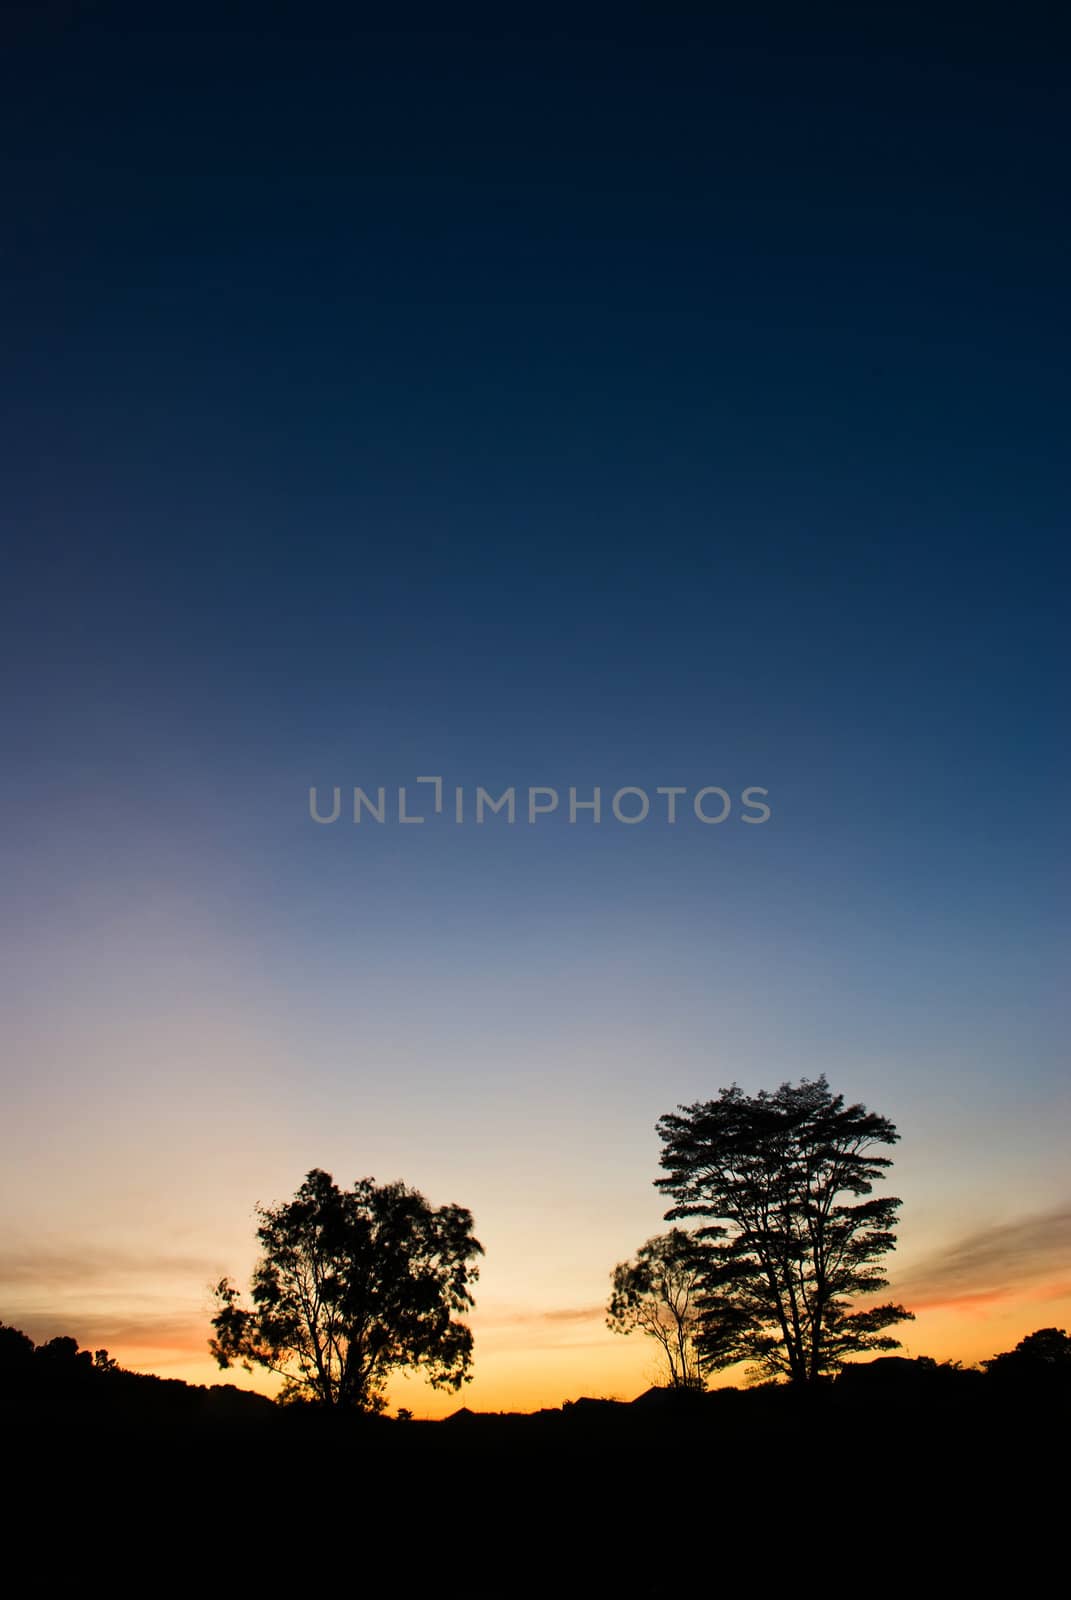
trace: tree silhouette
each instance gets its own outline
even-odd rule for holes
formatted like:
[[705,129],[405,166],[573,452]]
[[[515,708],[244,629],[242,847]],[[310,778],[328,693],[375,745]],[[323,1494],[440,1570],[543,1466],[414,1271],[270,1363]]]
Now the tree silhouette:
[[612,1292],[607,1311],[607,1324],[612,1331],[626,1335],[638,1330],[659,1344],[666,1363],[671,1387],[703,1387],[702,1359],[695,1341],[701,1327],[696,1303],[700,1282],[700,1269],[694,1242],[684,1230],[674,1229],[648,1240],[638,1251],[635,1259],[617,1265],[612,1275]]
[[39,1360],[61,1364],[69,1369],[76,1366],[88,1370],[93,1364],[93,1356],[88,1350],[80,1350],[77,1340],[70,1336],[56,1336],[37,1347],[35,1354]]
[[761,1375],[786,1377],[796,1384],[812,1382],[837,1369],[850,1354],[900,1347],[885,1330],[912,1315],[899,1305],[885,1304],[852,1311],[851,1301],[888,1287],[878,1259],[895,1246],[893,1227],[900,1200],[868,1197],[892,1161],[870,1152],[898,1140],[894,1124],[859,1105],[847,1106],[822,1077],[748,1096],[735,1084],[711,1101],[684,1106],[659,1120],[664,1176],[655,1184],[676,1202],[666,1219],[711,1218],[694,1232],[702,1260],[698,1301],[701,1328],[697,1341],[704,1362],[711,1370],[750,1360]]
[[1071,1385],[1071,1339],[1065,1330],[1052,1327],[1037,1330],[1023,1338],[1014,1349],[983,1361],[982,1365],[990,1377],[1004,1381]]
[[21,1375],[28,1371],[36,1350],[32,1340],[24,1332],[14,1327],[0,1322],[0,1376]]
[[289,1203],[258,1209],[257,1238],[264,1252],[251,1277],[252,1309],[243,1308],[231,1280],[223,1279],[215,1290],[218,1306],[210,1348],[222,1368],[240,1361],[249,1371],[256,1365],[284,1377],[283,1399],[308,1398],[332,1407],[374,1412],[383,1409],[385,1383],[394,1369],[419,1368],[433,1386],[456,1389],[470,1377],[472,1333],[456,1316],[472,1306],[470,1286],[479,1276],[473,1262],[483,1249],[472,1235],[472,1214],[455,1204],[432,1209],[423,1195],[399,1182],[378,1186],[368,1177],[344,1192],[325,1171],[313,1169]]

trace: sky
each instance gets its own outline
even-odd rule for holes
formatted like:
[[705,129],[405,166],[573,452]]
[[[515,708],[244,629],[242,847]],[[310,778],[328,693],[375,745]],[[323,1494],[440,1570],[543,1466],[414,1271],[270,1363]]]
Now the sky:
[[[1043,14],[952,27],[889,10],[630,8],[575,28],[490,14],[390,32],[350,8],[47,6],[13,8],[5,22],[3,651],[0,1316],[41,1338],[69,1332],[138,1369],[209,1382],[210,1284],[254,1264],[254,1206],[288,1198],[310,1168],[404,1182],[471,1209],[483,1245],[470,1406],[504,1410],[642,1390],[656,1373],[652,1350],[603,1326],[611,1269],[662,1228],[657,1117],[738,1081],[750,1092],[817,1073],[898,1125],[891,1188],[903,1201],[892,1288],[918,1315],[902,1333],[908,1353],[975,1361],[1071,1316],[1071,1192],[1067,1177],[1067,583],[1066,44]],[[401,1379],[394,1400],[436,1416],[460,1401]],[[517,791],[517,815],[474,816],[477,788]],[[386,792],[385,820],[352,822],[353,787]],[[610,803],[626,787],[651,800],[643,822],[618,822]],[[699,821],[692,800],[701,788],[725,790],[726,820]],[[554,789],[560,803],[528,822],[528,790]],[[764,790],[769,820],[745,822],[747,789]],[[687,791],[670,825],[663,788]]]

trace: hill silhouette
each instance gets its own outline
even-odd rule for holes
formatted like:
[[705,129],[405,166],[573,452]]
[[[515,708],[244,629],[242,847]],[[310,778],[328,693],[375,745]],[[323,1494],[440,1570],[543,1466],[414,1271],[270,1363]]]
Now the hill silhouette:
[[864,1432],[880,1440],[883,1451],[910,1453],[937,1445],[944,1452],[1023,1451],[1031,1440],[1071,1421],[1071,1340],[1062,1329],[1041,1329],[976,1370],[923,1358],[884,1357],[845,1367],[837,1378],[804,1392],[775,1382],[742,1389],[651,1388],[630,1401],[587,1396],[529,1413],[482,1413],[463,1406],[441,1421],[415,1421],[404,1411],[397,1416],[342,1414],[314,1404],[276,1401],[230,1384],[203,1386],[123,1370],[104,1350],[89,1352],[67,1335],[36,1346],[22,1331],[0,1323],[0,1420],[9,1436],[29,1430],[41,1441],[77,1434],[88,1444],[123,1435],[174,1442],[219,1434],[270,1443],[350,1441],[360,1436],[374,1458],[500,1454],[502,1450],[554,1455],[586,1448],[645,1448],[690,1442],[732,1454],[787,1448],[802,1437],[821,1449]]

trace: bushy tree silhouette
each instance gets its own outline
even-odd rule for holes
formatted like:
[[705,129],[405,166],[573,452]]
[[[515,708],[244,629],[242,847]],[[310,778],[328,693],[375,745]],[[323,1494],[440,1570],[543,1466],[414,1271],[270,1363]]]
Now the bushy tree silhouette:
[[1034,1331],[1018,1343],[1012,1351],[1004,1352],[982,1363],[989,1377],[1005,1382],[1054,1385],[1071,1388],[1071,1339],[1064,1329],[1046,1328]]
[[859,1105],[846,1105],[823,1076],[748,1097],[738,1085],[722,1090],[718,1099],[686,1106],[658,1121],[665,1175],[655,1184],[676,1201],[666,1219],[708,1218],[693,1235],[701,1251],[698,1349],[711,1370],[750,1360],[760,1374],[808,1384],[837,1369],[850,1354],[899,1348],[887,1329],[912,1315],[900,1305],[883,1304],[852,1311],[852,1301],[888,1287],[878,1259],[895,1245],[893,1226],[900,1201],[894,1197],[871,1198],[872,1190],[892,1161],[872,1152],[898,1140],[893,1123]]
[[692,1237],[682,1229],[674,1229],[648,1240],[638,1251],[634,1259],[617,1265],[612,1275],[612,1291],[607,1310],[607,1325],[615,1332],[627,1335],[637,1330],[654,1340],[662,1350],[670,1387],[678,1388],[704,1387],[703,1362],[695,1341],[701,1327],[697,1303],[701,1280],[701,1266]]
[[258,1210],[257,1237],[263,1252],[252,1278],[252,1308],[241,1307],[238,1292],[227,1278],[216,1287],[218,1308],[210,1347],[220,1365],[259,1366],[285,1378],[283,1398],[308,1398],[330,1407],[367,1411],[382,1410],[386,1380],[396,1368],[419,1369],[433,1386],[456,1389],[469,1378],[472,1332],[457,1317],[473,1305],[470,1288],[478,1275],[474,1262],[483,1249],[472,1234],[472,1214],[457,1205],[432,1208],[423,1195],[399,1182],[378,1186],[368,1177],[343,1191],[324,1170],[313,1169],[290,1202]]
[[35,1348],[32,1340],[24,1332],[14,1327],[0,1322],[0,1373],[4,1378],[17,1377],[27,1372],[35,1354]]

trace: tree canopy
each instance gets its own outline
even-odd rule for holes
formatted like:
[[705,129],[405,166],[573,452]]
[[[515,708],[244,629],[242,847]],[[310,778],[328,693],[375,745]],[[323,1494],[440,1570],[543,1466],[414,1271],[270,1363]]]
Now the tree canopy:
[[666,1219],[704,1219],[693,1235],[701,1251],[698,1350],[711,1370],[750,1360],[761,1375],[787,1377],[795,1383],[812,1382],[837,1369],[849,1355],[900,1347],[887,1330],[912,1315],[898,1304],[851,1306],[889,1286],[879,1259],[895,1246],[894,1222],[901,1202],[895,1197],[872,1198],[872,1189],[892,1163],[876,1152],[899,1139],[892,1122],[832,1092],[824,1076],[749,1096],[736,1083],[712,1100],[681,1107],[658,1121],[665,1175],[655,1185],[675,1201]]
[[983,1361],[982,1366],[990,1376],[998,1380],[1071,1385],[1071,1339],[1065,1330],[1051,1327],[1036,1330],[1022,1339],[1012,1350]]
[[252,1274],[251,1307],[242,1307],[238,1290],[225,1278],[216,1286],[217,1311],[210,1348],[223,1369],[238,1361],[248,1369],[258,1366],[284,1377],[283,1398],[307,1398],[333,1407],[377,1412],[385,1405],[385,1385],[392,1371],[418,1369],[434,1387],[456,1389],[470,1378],[472,1331],[458,1318],[473,1305],[471,1286],[479,1275],[474,1262],[483,1249],[472,1233],[472,1213],[454,1204],[433,1208],[421,1193],[399,1182],[379,1186],[369,1177],[343,1191],[326,1171],[312,1169],[291,1201],[258,1209],[257,1237],[263,1253]]

